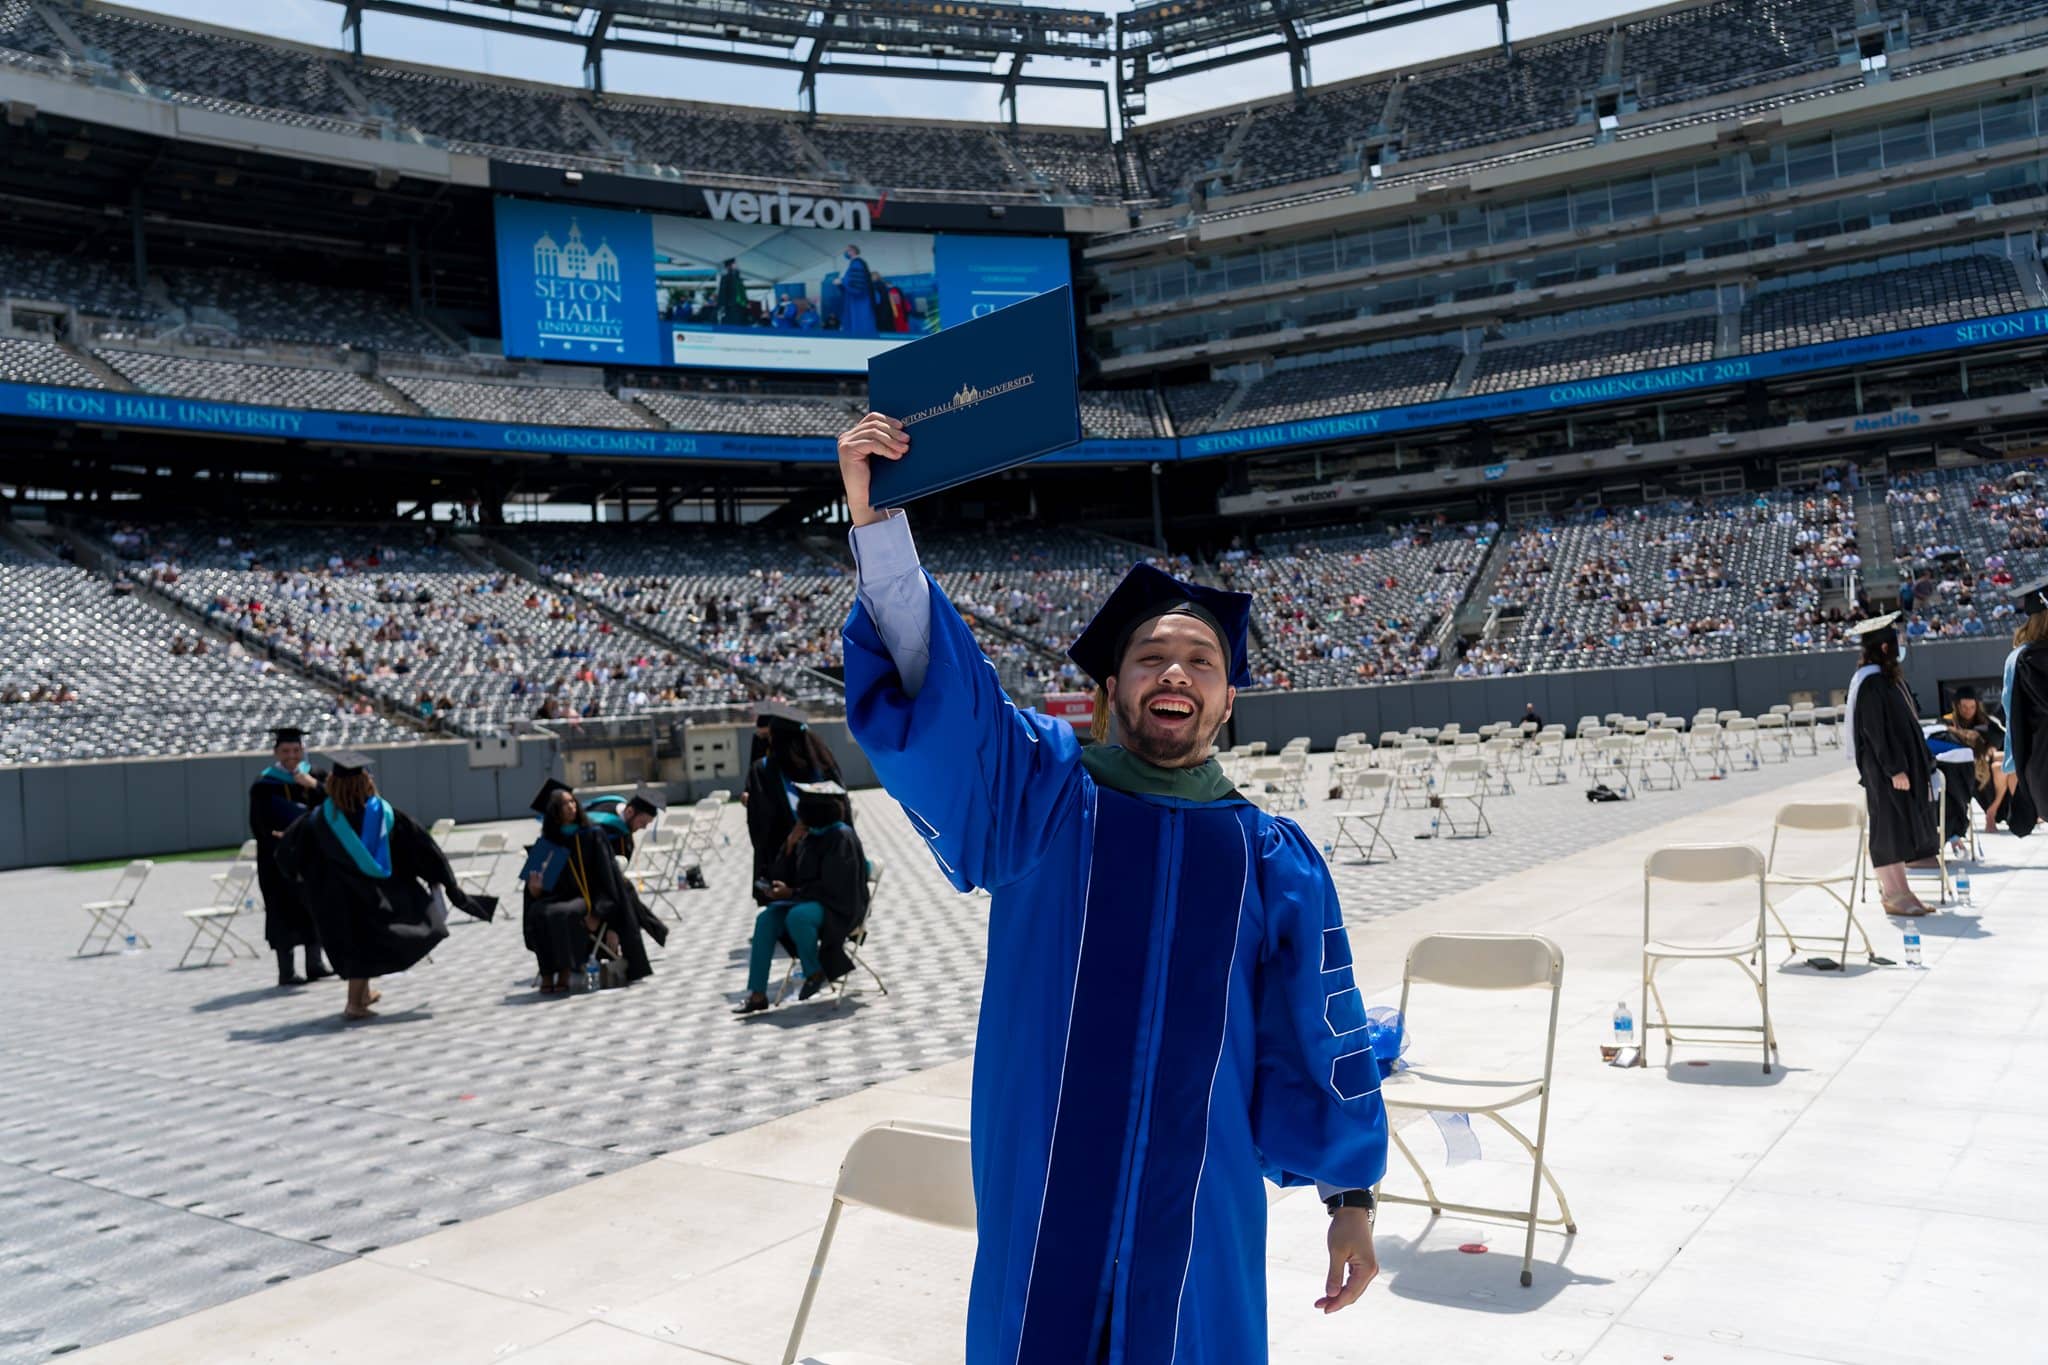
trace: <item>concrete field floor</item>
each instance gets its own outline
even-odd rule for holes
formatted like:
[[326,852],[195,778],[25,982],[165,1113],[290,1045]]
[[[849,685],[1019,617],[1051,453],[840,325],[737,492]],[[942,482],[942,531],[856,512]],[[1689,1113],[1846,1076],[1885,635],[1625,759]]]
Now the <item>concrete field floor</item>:
[[[36,870],[0,875],[17,949],[0,967],[18,1017],[0,1058],[0,1361],[258,1362],[369,1356],[389,1362],[779,1362],[844,1149],[864,1127],[887,1118],[965,1125],[986,901],[950,892],[892,802],[858,796],[862,838],[887,865],[869,956],[889,986],[734,1021],[751,908],[739,818],[648,981],[627,991],[541,1001],[514,923],[459,924],[431,962],[384,983],[383,1019],[343,1027],[338,986],[274,990],[270,960],[177,970],[181,908],[205,902],[216,863],[163,863],[133,916],[154,948],[74,959],[84,900],[107,894],[113,871]],[[1768,847],[1773,812],[1787,800],[1858,800],[1842,754],[1826,750],[1618,804],[1587,805],[1581,777],[1490,798],[1491,838],[1417,841],[1428,813],[1397,809],[1388,823],[1398,860],[1334,865],[1365,1000],[1395,1004],[1407,945],[1429,931],[1534,932],[1556,941],[1565,959],[1548,1153],[1580,1231],[1539,1230],[1532,1287],[1517,1283],[1524,1234],[1512,1223],[1389,1204],[1378,1220],[1381,1277],[1352,1310],[1320,1316],[1325,1216],[1310,1191],[1272,1192],[1267,1291],[1274,1362],[1918,1362],[2039,1359],[2024,1287],[2048,1257],[2048,1069],[2021,1061],[2048,1043],[2048,1002],[2026,983],[2048,966],[2048,842],[1991,835],[1971,867],[1973,903],[1922,921],[1927,968],[1869,966],[1856,943],[1846,971],[1818,972],[1773,944],[1767,973],[1780,1062],[1765,1076],[1755,1041],[1650,1048],[1647,1069],[1601,1065],[1616,999],[1636,1000],[1645,856],[1665,844],[1733,841]],[[874,1351],[915,1363],[959,1360],[972,1238],[858,1209],[844,1217],[803,1348]],[[1409,1013],[1411,1060],[1504,1071],[1540,1054],[1545,996],[1416,994]],[[1434,1123],[1402,1117],[1401,1133],[1449,1202],[1524,1202],[1531,1169],[1519,1147],[1479,1120],[1480,1160],[1451,1165]],[[1665,997],[1687,1020],[1756,1023],[1756,992],[1731,963],[1673,966]],[[1673,913],[1672,937],[1726,938],[1754,916],[1728,901]],[[1336,825],[1322,756],[1300,821],[1320,843]],[[1842,914],[1802,892],[1787,918],[1839,936]],[[1881,956],[1904,956],[1874,898],[1860,913]],[[1386,1192],[1418,1193],[1415,1173],[1394,1157]]]

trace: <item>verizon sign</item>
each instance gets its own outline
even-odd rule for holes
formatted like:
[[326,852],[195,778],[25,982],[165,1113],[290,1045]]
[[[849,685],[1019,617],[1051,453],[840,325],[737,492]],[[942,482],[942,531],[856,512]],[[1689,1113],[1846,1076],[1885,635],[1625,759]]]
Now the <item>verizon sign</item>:
[[769,195],[751,191],[706,189],[702,192],[709,216],[713,221],[857,231],[871,230],[873,217],[883,200],[872,206],[865,200],[825,198],[792,193],[785,187]]

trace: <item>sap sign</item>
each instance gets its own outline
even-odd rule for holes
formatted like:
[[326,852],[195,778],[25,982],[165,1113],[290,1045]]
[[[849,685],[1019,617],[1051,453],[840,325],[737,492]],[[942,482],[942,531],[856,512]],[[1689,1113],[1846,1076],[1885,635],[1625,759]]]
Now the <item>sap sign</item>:
[[642,214],[499,197],[495,205],[501,316],[505,354],[604,363],[658,363],[658,322],[649,307],[647,282],[654,272],[651,224]]
[[786,187],[771,196],[742,191],[704,190],[704,200],[710,217],[715,221],[730,221],[746,224],[780,223],[786,226],[865,231],[872,227],[870,205],[862,200],[816,198],[808,195],[792,195]]

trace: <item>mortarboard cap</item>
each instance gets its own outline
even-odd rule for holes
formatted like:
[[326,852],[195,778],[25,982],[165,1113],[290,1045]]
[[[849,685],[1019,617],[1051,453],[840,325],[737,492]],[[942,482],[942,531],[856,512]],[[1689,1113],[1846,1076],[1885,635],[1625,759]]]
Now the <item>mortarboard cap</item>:
[[807,795],[823,795],[844,797],[847,793],[845,788],[839,782],[828,780],[813,782],[791,784],[799,793]]
[[368,756],[357,751],[345,750],[328,751],[327,756],[332,765],[332,775],[337,776],[347,776],[366,771],[373,766],[373,760]]
[[548,804],[556,791],[572,791],[569,785],[550,777],[540,789],[530,805],[530,809],[538,815],[545,816]]
[[807,723],[805,716],[793,706],[783,702],[769,701],[761,704],[757,710],[755,721],[757,726],[767,726],[771,728],[804,728]]
[[659,817],[666,803],[665,795],[660,790],[643,784],[637,788],[625,804],[630,808],[635,809],[653,817]]
[[2048,609],[2048,578],[2041,578],[2024,585],[2015,586],[2011,592],[2016,611],[2029,616]]
[[1891,612],[1863,620],[1848,627],[1846,634],[1856,637],[1861,637],[1892,628],[1902,613]]
[[273,728],[273,747],[288,743],[304,743],[304,733],[302,728],[295,726],[281,726]]
[[1124,649],[1139,626],[1168,613],[1184,612],[1205,621],[1217,634],[1229,657],[1228,683],[1236,688],[1250,685],[1248,642],[1252,598],[1247,595],[1187,583],[1143,562],[1130,570],[1068,651],[1072,660],[1100,685],[1119,670]]

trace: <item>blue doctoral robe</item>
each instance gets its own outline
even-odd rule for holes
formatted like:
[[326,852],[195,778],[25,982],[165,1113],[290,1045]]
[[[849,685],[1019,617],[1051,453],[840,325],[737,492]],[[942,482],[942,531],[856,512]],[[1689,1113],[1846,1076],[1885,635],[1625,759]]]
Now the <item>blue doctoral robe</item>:
[[844,634],[850,730],[955,887],[991,890],[989,951],[971,1106],[979,1237],[964,1358],[975,1365],[1256,1365],[1267,1358],[1266,1195],[1260,1180],[1366,1189],[1384,1174],[1388,1124],[1334,886],[1315,847],[1297,826],[1236,798],[1202,803],[1110,790],[1085,770],[1070,726],[1013,706],[958,613],[931,583],[929,667],[917,696],[908,697],[865,606],[857,603]]

